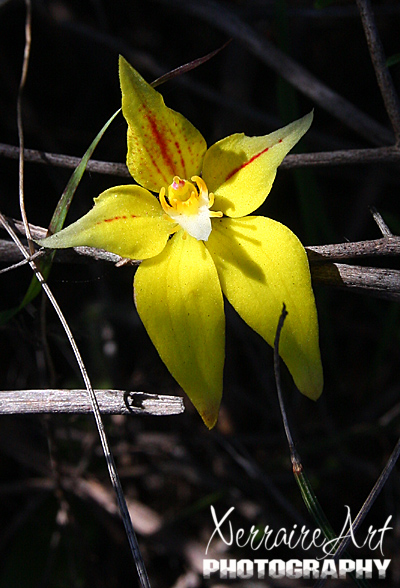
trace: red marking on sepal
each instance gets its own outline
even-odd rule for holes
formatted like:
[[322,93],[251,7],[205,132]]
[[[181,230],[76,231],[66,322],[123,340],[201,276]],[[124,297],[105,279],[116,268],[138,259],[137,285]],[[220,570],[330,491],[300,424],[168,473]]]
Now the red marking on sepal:
[[151,132],[155,141],[159,147],[161,152],[161,155],[165,163],[170,169],[172,175],[174,174],[175,166],[170,154],[168,150],[168,142],[163,135],[159,128],[155,119],[153,118],[151,113],[146,110],[145,118],[146,118],[150,126]]
[[[104,219],[101,221],[99,221],[96,223],[97,225],[102,223],[103,222],[110,222],[118,220],[124,220],[128,218],[126,215],[120,215],[122,216],[117,216],[110,218]],[[132,214],[131,217],[131,218],[135,218],[137,216]]]
[[179,141],[175,141],[175,146],[179,154],[182,168],[184,170],[184,174],[183,174],[186,178],[186,171],[185,162],[182,153],[181,148],[178,142]]
[[227,181],[236,174],[236,173],[250,164],[263,154],[267,152],[268,151],[270,147],[267,147],[259,153],[250,158],[251,159],[246,162],[245,162],[230,172],[225,179],[225,181]]

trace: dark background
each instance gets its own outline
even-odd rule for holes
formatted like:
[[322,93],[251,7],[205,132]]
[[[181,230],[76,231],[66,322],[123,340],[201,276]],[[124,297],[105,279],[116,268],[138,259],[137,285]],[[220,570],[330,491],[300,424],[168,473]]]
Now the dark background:
[[[292,529],[293,524],[313,526],[293,477],[275,391],[271,349],[227,307],[226,365],[223,401],[218,426],[209,433],[187,400],[185,414],[172,417],[108,417],[104,419],[153,587],[220,585],[224,580],[202,581],[201,565],[212,529],[211,503],[221,516],[233,505],[235,528],[257,525]],[[92,416],[0,416],[0,587],[115,587],[138,584],[118,514]],[[99,0],[33,1],[31,58],[23,103],[25,147],[81,157],[102,125],[120,105],[117,63],[119,52],[149,80],[222,46],[229,38],[219,25],[190,12],[196,2]],[[316,404],[299,395],[285,371],[283,381],[288,414],[302,462],[334,530],[341,531],[347,504],[355,517],[387,461],[399,435],[399,304],[315,284],[325,376],[325,392]],[[315,121],[300,150],[318,151],[375,146],[286,84],[237,38],[228,47],[201,67],[160,87],[168,105],[184,114],[202,132],[209,145],[232,132],[264,135],[315,108]],[[159,359],[138,318],[132,300],[133,269],[93,261],[83,265],[55,263],[49,282],[74,332],[94,386],[183,394]],[[322,81],[382,124],[389,126],[372,67],[356,6],[352,1],[336,2],[318,9],[311,0],[237,1],[219,4],[307,68]],[[382,163],[280,171],[261,213],[285,223],[307,245],[380,238],[367,207],[376,205],[394,233],[400,232],[399,165]],[[0,390],[83,386],[70,347],[53,312],[39,297],[0,330]],[[0,2],[0,142],[17,146],[16,104],[24,47],[24,2]],[[46,227],[72,171],[28,162],[25,168],[25,195],[28,217],[31,223]],[[393,530],[386,535],[384,555],[392,560],[389,579],[378,585],[395,586],[400,574],[398,553],[400,478],[395,470],[360,531],[362,540],[370,524],[379,529],[391,514]],[[400,6],[396,0],[372,3],[387,56],[400,52]],[[67,223],[84,214],[101,191],[127,180],[87,172],[79,187]],[[18,219],[18,162],[2,156],[0,160],[0,212]],[[1,311],[16,305],[22,299],[31,278],[30,269],[22,268],[0,276]],[[126,124],[120,114],[95,151],[95,159],[124,162]],[[276,550],[256,557],[313,558],[312,552]],[[246,550],[225,552],[214,541],[212,557],[246,557]],[[352,557],[381,557],[378,552],[350,550]],[[264,581],[265,586],[302,584],[300,580]],[[378,264],[398,268],[397,259],[380,260]],[[398,88],[400,64],[390,68]]]

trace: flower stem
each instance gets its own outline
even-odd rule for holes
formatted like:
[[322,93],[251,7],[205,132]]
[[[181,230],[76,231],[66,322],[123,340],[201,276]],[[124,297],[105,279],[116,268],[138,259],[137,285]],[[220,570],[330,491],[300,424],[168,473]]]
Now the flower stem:
[[[279,320],[276,332],[274,344],[274,367],[278,398],[284,427],[289,447],[294,477],[300,489],[301,494],[308,511],[328,541],[332,541],[337,537],[315,494],[308,478],[305,473],[295,446],[291,432],[284,404],[281,385],[279,353],[279,340],[285,319],[288,313],[284,304]],[[365,580],[356,578],[355,574],[349,573],[357,586],[367,588],[370,584]],[[335,553],[332,559],[337,559],[342,552],[337,549],[338,540],[332,549]],[[321,579],[314,588],[319,588],[324,585],[326,579]],[[352,533],[354,533],[354,525],[352,525]]]

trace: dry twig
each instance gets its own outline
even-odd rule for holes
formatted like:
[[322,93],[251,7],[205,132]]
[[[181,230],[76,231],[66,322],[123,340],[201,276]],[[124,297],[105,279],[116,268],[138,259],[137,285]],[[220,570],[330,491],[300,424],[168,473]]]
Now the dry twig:
[[[313,282],[335,287],[344,288],[366,293],[382,298],[393,300],[400,300],[400,271],[379,268],[340,264],[334,262],[346,260],[387,256],[395,256],[400,254],[400,236],[386,235],[380,239],[306,247],[307,254],[309,258]],[[123,259],[119,256],[105,251],[89,247],[75,247],[77,248],[58,251],[55,261],[67,263],[87,262],[91,259],[97,261],[101,260],[117,264]],[[9,241],[0,240],[0,261],[9,263],[19,262],[22,256],[19,248]],[[35,239],[46,234],[46,229],[32,225],[30,225],[31,232]],[[23,224],[19,221],[13,221],[16,230],[23,231]],[[132,261],[133,266],[141,262]]]
[[[22,390],[0,391],[0,414],[25,414],[58,413],[89,414],[93,411],[86,389],[36,389],[34,390]],[[129,392],[121,390],[97,389],[94,391],[102,414],[133,414],[163,416],[179,414],[184,411],[183,398],[175,396],[152,394],[141,392]]]
[[377,80],[384,102],[386,110],[392,125],[395,135],[397,145],[399,145],[400,139],[400,103],[399,98],[394,86],[391,74],[386,64],[386,59],[380,37],[378,33],[372,8],[370,0],[356,0],[367,41],[372,63],[374,67]]
[[[297,154],[288,154],[280,166],[281,169],[289,169],[303,167],[351,165],[360,165],[374,163],[400,163],[400,149],[396,146],[385,147],[358,149],[343,149],[332,151]],[[40,163],[70,169],[74,169],[79,165],[81,158],[52,153],[31,149],[24,149],[25,162]],[[96,173],[132,179],[125,164],[123,163],[101,161],[92,159],[88,163],[86,171]],[[18,147],[0,143],[0,156],[17,160],[19,152]]]
[[195,3],[189,3],[184,0],[168,0],[168,5],[173,5],[206,21],[213,26],[223,31],[230,36],[243,42],[248,49],[293,86],[306,96],[310,98],[314,104],[327,111],[370,142],[377,145],[387,145],[393,144],[393,133],[360,110],[344,98],[325,85],[305,68],[276,47],[252,27],[240,19],[233,11],[222,4],[211,0],[201,0]]

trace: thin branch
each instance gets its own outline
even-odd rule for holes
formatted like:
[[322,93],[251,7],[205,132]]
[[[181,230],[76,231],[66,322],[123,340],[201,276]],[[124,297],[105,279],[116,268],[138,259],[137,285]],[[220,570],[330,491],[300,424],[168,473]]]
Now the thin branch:
[[[379,256],[393,256],[400,255],[400,236],[389,235],[378,239],[316,246],[309,246],[305,247],[307,251],[310,262],[313,264],[320,262],[328,262]],[[58,254],[64,260],[77,260],[77,256],[73,252],[96,259],[100,259],[114,263],[119,262],[122,258],[118,255],[90,247],[77,247],[72,250],[58,250]],[[0,241],[0,261],[17,261],[22,257],[19,249],[15,247],[19,254],[14,257],[7,259],[6,257],[7,253],[5,244],[8,243],[11,249],[12,245],[10,241]],[[30,230],[34,239],[40,239],[46,237],[46,229],[30,223]],[[14,227],[16,231],[23,233],[23,225],[19,220],[7,219]],[[3,254],[1,245],[3,245],[4,252]]]
[[[16,247],[14,243],[7,241],[0,240],[0,261],[4,260],[1,255],[4,250],[5,254],[5,259],[9,262],[12,258],[12,254],[20,253],[19,249]],[[44,255],[44,250],[39,250],[41,251],[37,251],[32,255],[28,256],[30,257],[24,258],[20,261],[0,270],[0,274],[6,273],[14,270],[20,267],[29,263],[29,261],[34,260]],[[13,246],[13,249],[10,248]],[[29,254],[28,249],[27,252]]]
[[17,121],[19,145],[19,201],[21,216],[23,221],[31,255],[35,252],[31,241],[31,237],[25,208],[24,197],[24,138],[22,116],[22,98],[28,71],[31,43],[31,4],[30,0],[25,0],[26,9],[25,32],[25,43],[21,77],[18,91],[17,104]]
[[[352,541],[359,528],[369,512],[372,506],[375,502],[392,472],[400,456],[400,439],[399,439],[382,472],[353,522],[349,531],[341,542],[333,557],[333,559],[337,561]],[[314,588],[320,588],[326,583],[321,579],[315,586]]]
[[311,153],[295,154],[288,154],[280,165],[280,169],[288,169],[302,167],[356,165],[362,165],[374,163],[396,163],[400,162],[400,149],[395,146],[387,147],[364,149],[350,149]]
[[384,220],[382,216],[377,210],[375,207],[370,207],[370,211],[372,214],[373,218],[382,234],[385,237],[393,237],[393,234]]
[[[35,239],[41,239],[47,236],[47,229],[31,223],[29,223],[29,229],[31,236]],[[7,218],[7,223],[10,224],[17,233],[24,235],[24,224],[20,221],[16,219],[11,219]],[[20,243],[15,245],[20,249]]]
[[[367,293],[382,298],[393,300],[400,300],[400,271],[379,268],[331,263],[336,261],[365,258],[400,255],[400,236],[386,236],[379,239],[359,242],[306,247],[310,265],[313,282],[335,287],[351,289],[355,291]],[[124,260],[119,256],[105,251],[89,247],[77,247],[72,249],[58,250],[55,260],[61,263],[74,263],[88,259],[107,261],[116,264]],[[21,250],[8,241],[0,240],[0,261],[12,262],[21,260]],[[35,238],[39,238],[45,233],[45,229],[30,224],[31,233]],[[17,230],[22,230],[24,225],[19,221],[13,221]],[[26,249],[25,254],[28,263],[31,259]],[[138,265],[140,261],[131,260],[131,265]]]
[[[111,452],[96,396],[81,355],[67,321],[64,316],[58,304],[44,278],[34,261],[30,259],[29,264],[53,307],[63,327],[76,359],[92,406],[92,410],[96,424],[107,465],[110,479],[116,495],[119,508],[123,522],[142,588],[150,588],[150,584],[146,568],[139,547],[135,532],[134,531],[120,480],[113,456]],[[24,257],[28,258],[29,254],[24,248],[21,242],[15,232],[7,222],[4,216],[0,212],[0,222],[13,240],[19,248]]]
[[274,344],[274,371],[279,405],[283,424],[289,448],[291,459],[293,466],[299,460],[292,435],[285,407],[282,390],[281,381],[279,350],[280,335],[286,318],[288,314],[285,303],[283,303],[283,307],[279,319],[275,335]]
[[[24,154],[26,162],[30,162],[46,164],[64,168],[75,169],[81,161],[81,158],[77,157],[56,154],[30,149],[25,149]],[[86,167],[86,171],[110,175],[114,175],[122,177],[131,177],[125,164],[92,160],[90,160]],[[3,156],[14,159],[18,159],[18,147],[0,143],[0,156]]]
[[[117,255],[104,250],[84,246],[71,249],[62,250],[58,250],[57,261],[76,263],[83,262],[84,258],[91,258],[98,261],[107,261],[116,264],[120,263],[124,259]],[[6,261],[11,262],[21,260],[21,248],[11,241],[0,240],[0,261]],[[29,224],[30,231],[33,239],[41,239],[47,236],[47,229],[32,224]],[[24,226],[22,222],[14,219],[7,219],[7,222],[13,226],[15,231],[24,234]],[[36,253],[33,256],[25,257],[25,263],[28,263],[32,258],[36,257]],[[132,259],[131,264],[136,265],[141,262],[136,262]],[[44,249],[41,249],[40,254],[46,253]]]
[[[168,6],[173,5],[180,9],[193,14],[221,30],[233,38],[240,39],[249,50],[283,78],[305,95],[309,97],[312,101],[372,143],[378,145],[391,145],[394,141],[393,132],[380,124],[321,82],[305,68],[276,47],[249,25],[241,20],[235,13],[224,4],[210,0],[200,0],[196,2],[188,2],[184,0],[168,0]],[[162,4],[167,0],[161,0]]]
[[400,301],[400,270],[394,270],[332,263],[311,266],[311,274],[313,282],[346,289],[364,293],[368,293],[377,297],[394,301]]
[[[106,261],[117,265],[124,261],[120,256],[103,250],[90,247],[77,247],[72,249],[58,250],[55,261],[59,263],[84,263],[89,259],[96,261]],[[28,257],[21,260],[22,255],[20,249],[13,243],[9,241],[0,239],[0,263],[3,262],[11,263],[16,262],[17,267],[25,265],[30,261],[44,255],[48,254],[48,250],[42,249],[30,256],[28,247],[26,250]],[[16,268],[10,266],[1,270],[1,274]],[[139,265],[140,261],[130,260],[130,265]]]
[[204,56],[191,61],[174,69],[159,77],[151,83],[151,87],[155,88],[163,84],[168,81],[184,74],[191,71],[196,68],[205,63],[214,57],[229,45],[232,39],[230,39],[217,49],[209,53]]
[[377,28],[370,0],[356,0],[367,41],[372,63],[373,64],[377,80],[384,102],[386,110],[392,125],[396,139],[396,144],[400,145],[400,103],[399,98],[394,86],[391,74],[386,64],[386,59],[382,43]]
[[[274,341],[274,369],[278,400],[284,428],[289,448],[291,462],[295,479],[300,489],[302,497],[307,509],[317,525],[324,535],[329,541],[334,541],[336,536],[334,531],[320,504],[301,462],[300,456],[297,450],[294,442],[286,412],[281,384],[280,369],[279,346],[280,336],[287,313],[285,304],[283,302],[283,308],[278,323]],[[351,575],[357,586],[366,588],[370,585],[362,579],[358,579],[352,572]],[[369,509],[364,512],[365,517]]]
[[307,246],[306,248],[310,262],[313,264],[320,262],[333,261],[337,261],[369,257],[384,256],[393,256],[400,255],[400,237],[396,236],[386,236],[379,239],[323,245],[321,246]]
[[[39,389],[41,390],[22,390],[0,391],[0,414],[24,414],[57,413],[88,414],[93,411],[86,389]],[[175,396],[152,394],[142,392],[105,389],[101,390],[94,390],[102,414],[135,414],[159,416],[175,415],[184,412],[183,398]]]
[[[281,169],[289,169],[301,167],[350,165],[363,165],[373,163],[400,163],[400,150],[397,146],[387,147],[360,149],[347,149],[321,152],[297,154],[288,154],[280,166]],[[79,164],[82,158],[30,149],[24,149],[25,162],[46,164],[69,169],[75,169]],[[90,160],[86,168],[87,172],[96,173],[132,179],[125,163],[110,162],[95,160]],[[19,149],[14,146],[0,143],[0,156],[12,159],[17,159],[19,155]]]

